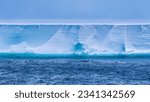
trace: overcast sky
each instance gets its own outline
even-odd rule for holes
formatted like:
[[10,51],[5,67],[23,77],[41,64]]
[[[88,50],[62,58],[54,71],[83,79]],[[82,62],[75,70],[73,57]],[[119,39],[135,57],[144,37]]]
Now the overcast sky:
[[141,20],[150,19],[150,0],[0,0],[0,20],[6,19],[11,20],[23,19],[22,20],[28,19],[26,20],[38,19],[42,20],[42,19],[46,20],[61,19],[78,19],[76,20],[83,19],[88,19],[92,20],[94,19],[98,19],[102,20],[102,19],[125,20],[139,19]]

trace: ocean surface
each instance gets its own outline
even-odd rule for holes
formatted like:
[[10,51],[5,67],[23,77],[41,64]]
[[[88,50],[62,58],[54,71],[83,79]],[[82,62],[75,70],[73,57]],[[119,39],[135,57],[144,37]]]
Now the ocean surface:
[[33,57],[13,57],[9,55],[8,54],[9,58],[3,55],[1,55],[0,60],[0,84],[3,85],[146,85],[144,84],[149,85],[150,83],[150,57],[148,56],[139,57],[135,56],[131,57],[123,56],[111,56],[87,57],[80,57],[82,56],[74,57],[54,57],[48,58],[42,57],[36,58],[32,56]]

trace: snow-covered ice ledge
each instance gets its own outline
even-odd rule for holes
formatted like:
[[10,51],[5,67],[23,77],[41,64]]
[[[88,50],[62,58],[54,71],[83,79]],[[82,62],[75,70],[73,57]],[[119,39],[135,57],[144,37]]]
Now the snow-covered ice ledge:
[[150,20],[72,20],[74,19],[70,20],[60,20],[54,19],[56,20],[0,20],[0,25],[145,25],[150,24]]

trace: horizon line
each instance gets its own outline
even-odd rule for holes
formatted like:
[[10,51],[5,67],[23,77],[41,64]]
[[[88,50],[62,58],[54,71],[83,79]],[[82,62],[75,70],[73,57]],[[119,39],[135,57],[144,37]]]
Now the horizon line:
[[55,19],[53,20],[0,20],[0,25],[146,25],[150,24],[150,20],[59,20]]

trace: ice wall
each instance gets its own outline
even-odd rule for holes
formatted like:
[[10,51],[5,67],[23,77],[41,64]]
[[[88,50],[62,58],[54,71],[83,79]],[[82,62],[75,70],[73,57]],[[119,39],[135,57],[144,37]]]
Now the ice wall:
[[50,54],[85,54],[83,53],[90,54],[112,54],[145,53],[150,53],[150,26],[148,25],[0,25],[0,52],[3,53],[9,52],[12,53],[27,53]]

